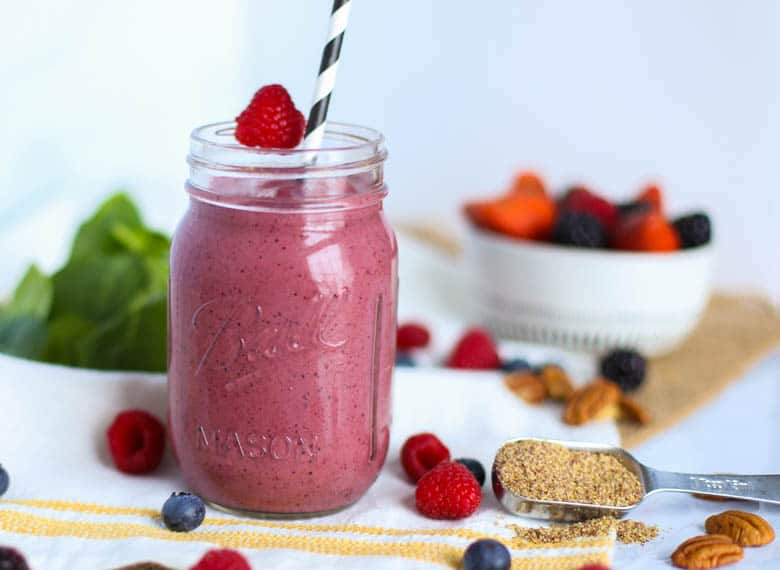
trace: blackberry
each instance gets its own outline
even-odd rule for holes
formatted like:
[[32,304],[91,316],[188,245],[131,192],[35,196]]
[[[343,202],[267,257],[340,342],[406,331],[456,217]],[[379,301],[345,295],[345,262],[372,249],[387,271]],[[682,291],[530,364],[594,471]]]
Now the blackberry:
[[29,570],[29,566],[26,561],[23,555],[13,548],[7,547],[0,547],[0,569],[5,570]]
[[509,550],[501,543],[495,540],[489,539],[481,539],[471,544],[466,550],[463,561],[463,566],[464,570],[509,570],[511,563],[511,556]]
[[711,238],[711,223],[709,218],[704,212],[697,212],[692,214],[680,217],[672,223],[679,236],[683,249],[697,247],[710,242]]
[[607,238],[605,230],[601,222],[594,216],[581,212],[568,211],[561,214],[557,221],[553,231],[553,241],[559,244],[587,248],[602,248],[606,246]]
[[189,493],[181,492],[171,494],[164,504],[162,510],[162,518],[165,525],[168,529],[177,532],[188,532],[193,530],[200,526],[204,519],[205,515],[205,506],[202,500],[197,496]]
[[608,380],[616,384],[625,392],[629,392],[635,390],[641,385],[645,378],[647,365],[644,357],[635,350],[627,349],[615,349],[603,357],[600,363],[600,367],[601,375]]
[[652,210],[652,205],[641,201],[633,201],[617,205],[618,213],[619,217],[623,218],[636,213],[645,213]]
[[486,478],[486,473],[484,468],[478,460],[469,458],[462,458],[454,460],[459,463],[460,463],[469,469],[475,477],[481,488],[483,486]]

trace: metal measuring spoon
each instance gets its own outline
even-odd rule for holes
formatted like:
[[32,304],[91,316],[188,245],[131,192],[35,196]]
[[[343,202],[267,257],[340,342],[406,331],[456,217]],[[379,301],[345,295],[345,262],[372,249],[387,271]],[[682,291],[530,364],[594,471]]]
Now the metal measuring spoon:
[[507,441],[504,445],[522,441],[537,441],[561,445],[573,450],[590,451],[613,456],[638,477],[642,487],[643,498],[635,504],[626,506],[605,506],[573,502],[532,499],[513,493],[501,483],[494,460],[492,471],[492,484],[495,495],[504,508],[513,513],[527,517],[557,521],[579,521],[604,516],[620,518],[636,507],[649,495],[665,491],[703,494],[737,499],[761,501],[780,505],[780,474],[761,475],[705,474],[687,474],[656,470],[642,464],[624,449],[610,445],[534,438],[518,438]]

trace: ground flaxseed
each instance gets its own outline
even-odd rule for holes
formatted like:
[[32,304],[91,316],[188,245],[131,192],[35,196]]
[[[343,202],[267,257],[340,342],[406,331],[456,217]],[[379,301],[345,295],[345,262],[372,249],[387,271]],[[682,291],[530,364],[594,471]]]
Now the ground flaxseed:
[[619,542],[627,544],[644,544],[656,538],[659,533],[658,527],[633,520],[619,520],[609,517],[602,517],[582,522],[556,526],[531,528],[518,525],[509,525],[516,535],[512,542],[516,546],[520,546],[524,543],[530,543],[540,545],[553,545],[585,537],[592,537],[609,536],[613,530]]
[[642,487],[639,479],[613,456],[599,452],[571,450],[561,445],[540,441],[526,440],[506,444],[499,450],[496,460],[496,469],[503,485],[511,492],[532,499],[575,502],[608,506],[627,506],[635,504],[642,499]]

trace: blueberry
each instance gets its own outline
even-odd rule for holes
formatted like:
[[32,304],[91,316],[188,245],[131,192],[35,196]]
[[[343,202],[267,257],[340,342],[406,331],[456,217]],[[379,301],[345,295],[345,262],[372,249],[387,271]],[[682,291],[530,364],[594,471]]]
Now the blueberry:
[[615,349],[602,358],[600,366],[601,375],[608,380],[613,382],[619,386],[624,392],[629,392],[636,389],[641,385],[645,378],[647,365],[644,357],[635,350],[625,349]]
[[712,232],[710,219],[704,212],[699,212],[681,217],[674,221],[673,224],[680,238],[681,242],[683,248],[691,248],[700,246],[710,242]]
[[8,490],[10,483],[10,478],[8,472],[0,464],[0,497]]
[[168,529],[177,532],[188,532],[193,530],[200,526],[204,519],[205,515],[205,506],[200,497],[189,493],[179,492],[171,495],[163,506],[162,513],[162,518],[165,525]]
[[531,367],[529,363],[525,360],[520,358],[515,358],[509,360],[502,363],[501,367],[503,371],[509,373],[519,371],[529,370]]
[[29,567],[23,555],[13,548],[7,547],[0,547],[0,570],[29,570]]
[[416,365],[412,357],[408,353],[404,352],[398,352],[396,355],[396,367],[412,367],[416,366]]
[[501,543],[495,540],[489,539],[481,539],[471,544],[466,550],[463,561],[464,570],[509,570],[511,563],[511,556],[509,550]]
[[454,460],[462,464],[470,470],[477,480],[480,486],[483,486],[486,478],[486,473],[484,468],[478,460],[469,458],[462,458]]
[[558,244],[585,248],[602,248],[607,246],[607,236],[603,224],[594,216],[581,212],[565,211],[559,217],[553,231],[553,241]]

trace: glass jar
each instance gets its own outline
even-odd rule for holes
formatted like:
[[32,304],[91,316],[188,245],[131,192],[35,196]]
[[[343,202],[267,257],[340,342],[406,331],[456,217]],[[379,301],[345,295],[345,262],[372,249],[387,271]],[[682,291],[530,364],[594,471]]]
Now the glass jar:
[[219,508],[259,516],[313,516],[335,511],[354,503],[372,485],[386,457],[389,438],[391,376],[394,363],[397,284],[397,249],[395,237],[383,214],[382,201],[387,192],[382,175],[386,152],[382,134],[367,128],[330,123],[321,150],[272,150],[243,147],[234,140],[234,123],[222,123],[199,128],[191,135],[189,207],[176,232],[172,246],[169,303],[169,422],[174,451],[184,477],[194,492]]

